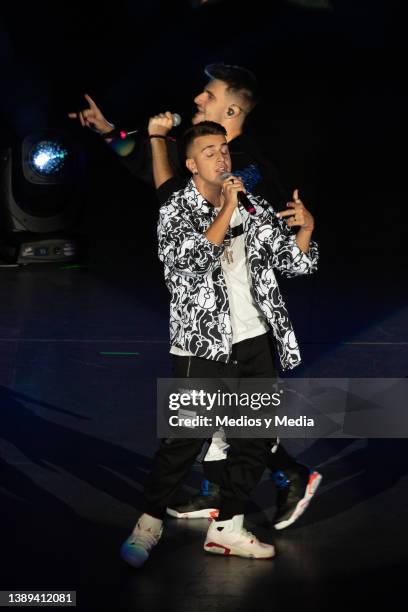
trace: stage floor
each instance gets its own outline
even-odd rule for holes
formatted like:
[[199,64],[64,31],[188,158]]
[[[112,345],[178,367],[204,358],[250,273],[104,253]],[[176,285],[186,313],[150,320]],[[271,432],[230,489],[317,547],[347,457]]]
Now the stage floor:
[[[248,512],[248,523],[266,541],[275,542],[277,553],[275,560],[259,561],[208,556],[201,550],[208,522],[167,520],[165,535],[146,566],[138,571],[124,565],[118,555],[120,544],[132,529],[141,505],[143,484],[157,443],[155,428],[155,378],[169,375],[167,316],[168,296],[158,271],[138,277],[134,272],[43,265],[1,270],[0,335],[0,488],[2,569],[0,590],[77,590],[78,608],[86,610],[234,612],[277,608],[311,610],[358,609],[374,603],[391,605],[406,581],[408,529],[408,441],[396,439],[291,440],[285,445],[304,463],[318,467],[325,479],[306,514],[291,528],[277,533],[271,527],[276,493],[267,473],[256,490]],[[308,321],[302,321],[291,296],[305,358],[304,375],[406,377],[407,343],[399,343],[406,315],[396,307],[389,312],[381,303],[375,316],[362,324],[366,288],[355,294],[355,328],[346,338],[340,325],[334,331],[328,314],[309,316],[326,293],[315,283],[309,296]],[[191,491],[200,483],[199,467],[190,476],[184,490]]]

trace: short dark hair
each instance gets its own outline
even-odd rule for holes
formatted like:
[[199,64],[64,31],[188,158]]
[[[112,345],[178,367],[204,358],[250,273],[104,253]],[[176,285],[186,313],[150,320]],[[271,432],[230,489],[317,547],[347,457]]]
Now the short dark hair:
[[203,121],[189,127],[183,134],[182,137],[183,150],[187,158],[189,148],[196,138],[201,136],[212,135],[221,135],[226,137],[227,133],[226,129],[220,124],[212,121]]
[[249,70],[243,67],[234,65],[230,65],[222,63],[215,63],[205,66],[205,75],[211,79],[221,80],[227,84],[227,91],[238,94],[242,98],[244,106],[243,110],[248,113],[255,107],[259,99],[259,91],[256,76]]

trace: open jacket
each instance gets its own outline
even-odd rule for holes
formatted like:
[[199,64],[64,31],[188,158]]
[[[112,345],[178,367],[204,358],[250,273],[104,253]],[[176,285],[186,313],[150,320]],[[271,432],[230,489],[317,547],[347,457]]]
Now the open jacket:
[[[172,345],[203,358],[225,362],[229,361],[233,341],[227,289],[220,259],[224,250],[224,244],[218,246],[210,242],[204,234],[216,217],[217,212],[202,196],[191,179],[185,188],[174,193],[161,208],[158,226],[159,258],[164,264],[165,282],[171,294],[170,315],[170,341]],[[257,212],[251,216],[240,206],[244,230],[246,251],[250,273],[254,301],[270,326],[277,347],[282,369],[292,369],[301,362],[299,347],[274,273],[274,268],[287,277],[312,273],[317,267],[318,252],[316,243],[311,242],[308,254],[301,251],[285,222],[276,217],[276,213],[266,200],[247,193]]]

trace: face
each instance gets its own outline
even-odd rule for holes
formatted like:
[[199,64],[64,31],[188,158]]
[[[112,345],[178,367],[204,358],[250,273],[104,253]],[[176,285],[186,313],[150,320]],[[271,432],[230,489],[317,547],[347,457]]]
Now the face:
[[231,101],[229,98],[227,91],[227,84],[220,80],[215,79],[210,81],[203,90],[194,100],[197,107],[197,111],[192,120],[193,124],[206,120],[217,122],[222,124],[226,112]]
[[199,181],[203,181],[214,186],[220,186],[222,181],[221,176],[224,172],[231,172],[231,161],[228,146],[226,139],[223,135],[207,135],[196,138],[189,153],[189,157],[186,162],[189,169],[193,174],[197,172],[196,176]]

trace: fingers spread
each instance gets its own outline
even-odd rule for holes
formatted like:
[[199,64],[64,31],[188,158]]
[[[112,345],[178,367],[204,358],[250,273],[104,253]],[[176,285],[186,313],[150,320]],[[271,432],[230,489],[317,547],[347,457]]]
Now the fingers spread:
[[292,209],[290,210],[282,211],[278,212],[276,216],[279,218],[294,216],[296,213],[296,211]]

